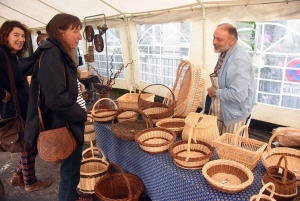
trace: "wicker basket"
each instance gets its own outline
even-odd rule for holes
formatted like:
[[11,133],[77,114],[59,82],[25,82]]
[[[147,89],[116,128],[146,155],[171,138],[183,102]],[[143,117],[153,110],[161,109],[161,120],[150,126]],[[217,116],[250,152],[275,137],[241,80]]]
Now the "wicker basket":
[[289,165],[288,168],[291,171],[296,175],[296,179],[298,180],[297,184],[300,185],[300,181],[299,183],[300,177],[300,151],[296,149],[284,147],[281,147],[271,148],[271,145],[274,139],[283,132],[299,132],[299,130],[297,129],[291,129],[287,130],[282,130],[279,132],[274,133],[269,140],[268,145],[266,151],[264,151],[261,157],[262,164],[263,164],[266,169],[270,167],[271,166],[276,166],[277,163],[279,159],[282,155],[286,156],[287,161]]
[[123,112],[117,116],[117,118],[118,122],[122,122],[128,120],[134,121],[138,119],[139,114],[133,111],[125,111],[127,112]]
[[[112,121],[114,117],[117,113],[118,112],[118,108],[114,101],[108,98],[100,98],[93,106],[91,112],[92,116],[94,120],[95,121],[100,123],[104,122],[108,122]],[[108,101],[106,100],[110,101],[110,103],[113,103],[109,105],[105,104],[104,106],[104,101]],[[95,109],[96,105],[98,107]]]
[[[128,109],[139,109],[138,104],[138,98],[139,94],[134,93],[130,93],[133,91],[133,87],[136,86],[140,92],[140,88],[138,84],[135,83],[131,85],[130,92],[119,97],[117,100],[119,107],[119,108]],[[141,94],[141,98],[147,101],[154,102],[154,99],[155,95],[153,94]]]
[[[261,189],[258,195],[255,195],[250,198],[250,201],[277,201],[273,198],[275,191],[275,186],[272,182],[268,182],[270,183],[265,184]],[[271,187],[270,191],[270,195],[263,194],[263,192],[269,187]]]
[[[153,84],[144,88],[141,92],[138,97],[138,103],[139,109],[143,110],[143,112],[149,116],[152,120],[155,123],[162,119],[169,118],[171,118],[174,113],[175,103],[175,99],[174,95],[170,89],[166,86],[161,84]],[[167,88],[170,92],[171,94],[167,99],[166,103],[153,102],[143,99],[141,95],[148,87],[152,87],[150,86],[163,86]]]
[[220,159],[218,160],[211,161],[207,163],[206,163],[202,169],[202,171],[203,175],[209,184],[211,186],[215,189],[226,193],[236,193],[242,191],[252,184],[254,177],[252,172],[250,169],[243,165],[234,161]]
[[[86,194],[93,194],[95,193],[94,189],[97,182],[107,173],[108,165],[109,165],[108,161],[107,161],[103,151],[98,147],[93,147],[91,142],[91,147],[83,151],[82,156],[83,154],[83,159],[81,163],[80,172],[80,180],[78,186],[77,186],[80,191]],[[99,158],[99,151],[102,155],[102,158]],[[88,156],[89,151],[90,153],[91,151],[92,155],[93,156]],[[95,152],[95,149],[97,149],[97,152]]]
[[185,120],[180,118],[172,118],[168,119],[164,119],[157,122],[156,125],[157,127],[164,128],[168,129],[174,132],[178,135],[181,135],[183,129],[185,125]]
[[[111,131],[119,138],[123,140],[129,140],[134,141],[134,137],[138,132],[147,128],[151,128],[153,127],[153,123],[149,116],[148,116],[139,110],[129,109],[121,109],[123,110],[119,110],[112,121],[111,127]],[[125,119],[121,122],[116,123],[116,118],[123,113],[128,111],[132,111],[138,114],[143,118],[134,120],[130,119],[125,120]]]
[[[297,194],[297,190],[296,177],[294,173],[288,170],[288,163],[286,157],[287,156],[281,156],[276,166],[271,166],[267,169],[265,174],[262,180],[262,184],[264,185],[269,182],[272,182],[275,186],[275,191],[274,196],[275,200],[280,201],[285,201],[292,200]],[[281,162],[284,158],[285,163],[283,168],[280,166]],[[270,191],[267,187],[266,189],[266,193],[270,194],[271,189]]]
[[[235,134],[225,133],[214,141],[214,145],[220,159],[224,159],[233,160],[241,163],[247,167],[251,170],[255,168],[263,152],[267,145],[268,144],[257,140],[256,140],[248,138],[248,128],[246,125],[239,128],[239,129]],[[239,135],[244,129],[245,131],[245,137],[239,136]]]
[[139,145],[141,149],[147,153],[152,154],[158,154],[167,151],[170,146],[174,141],[176,139],[176,135],[173,131],[163,128],[155,127],[157,128],[152,128],[146,129],[141,131],[135,135],[135,140]]
[[95,142],[95,131],[93,121],[93,119],[90,114],[89,116],[88,114],[87,118],[87,122],[85,122],[85,126],[84,139],[84,143],[86,144],[90,144],[90,141]]
[[[108,168],[108,173],[103,179],[99,180],[95,187],[95,193],[100,200],[103,201],[138,201],[140,196],[144,190],[144,186],[140,178],[135,175],[128,173],[124,173],[122,169],[116,164],[115,163],[111,163]],[[114,167],[120,172],[118,173],[112,173],[111,171],[112,167]]]

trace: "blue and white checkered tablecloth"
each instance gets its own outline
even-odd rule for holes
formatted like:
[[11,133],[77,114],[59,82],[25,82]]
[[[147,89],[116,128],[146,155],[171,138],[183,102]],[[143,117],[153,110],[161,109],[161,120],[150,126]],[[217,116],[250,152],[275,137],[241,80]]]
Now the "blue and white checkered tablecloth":
[[[187,170],[180,168],[174,164],[173,160],[167,151],[163,154],[151,155],[146,153],[141,150],[136,142],[130,141],[125,141],[118,138],[111,132],[110,123],[94,123],[95,129],[97,146],[103,150],[109,162],[114,162],[121,166],[124,171],[132,173],[141,178],[145,186],[145,191],[152,201],[206,201],[210,200],[217,201],[249,201],[250,196],[257,194],[262,186],[261,181],[262,178],[265,173],[265,169],[260,162],[253,171],[254,175],[254,180],[251,186],[239,193],[231,194],[223,193],[212,188],[206,181],[202,174],[202,170]],[[216,154],[210,159],[213,160],[218,159]]]

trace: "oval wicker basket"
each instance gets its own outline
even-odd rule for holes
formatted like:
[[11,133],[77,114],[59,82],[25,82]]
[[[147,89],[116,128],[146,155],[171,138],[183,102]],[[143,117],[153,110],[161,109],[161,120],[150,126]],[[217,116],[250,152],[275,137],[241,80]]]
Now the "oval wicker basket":
[[261,157],[262,164],[263,164],[266,169],[270,167],[271,166],[276,166],[277,163],[279,159],[282,155],[286,156],[287,161],[289,165],[288,168],[291,171],[296,175],[296,179],[298,180],[297,184],[299,187],[300,183],[299,181],[300,179],[300,151],[296,149],[284,147],[281,147],[271,148],[272,143],[275,138],[283,132],[300,132],[300,130],[290,128],[292,129],[286,130],[282,130],[279,132],[274,133],[269,140],[268,145],[266,151],[264,151]]
[[139,145],[142,150],[149,154],[158,154],[167,151],[170,146],[174,141],[176,139],[176,135],[173,131],[163,128],[155,127],[157,128],[149,128],[141,131],[135,135],[135,140]]
[[[258,195],[253,195],[250,199],[250,201],[277,201],[273,198],[275,190],[275,185],[271,182],[270,182],[266,184],[260,189],[262,190],[260,190]],[[269,187],[270,187],[272,188],[268,190],[272,191],[270,193],[270,195],[263,194],[263,192]]]
[[[80,180],[78,186],[77,186],[80,191],[86,194],[93,194],[95,193],[94,189],[96,184],[107,172],[109,162],[107,161],[103,151],[98,147],[93,147],[91,143],[91,147],[83,151],[82,155],[83,159],[81,163],[80,172]],[[99,151],[102,155],[102,158],[99,158]],[[92,156],[87,155],[91,151],[92,155]],[[95,149],[97,149],[97,152],[95,152]]]
[[168,129],[174,132],[178,135],[181,135],[183,129],[185,125],[185,120],[181,118],[172,118],[168,119],[164,119],[157,122],[156,125],[157,127],[164,128]]
[[[98,181],[98,182],[95,187],[95,193],[100,200],[103,201],[138,201],[140,196],[144,190],[144,186],[142,180],[141,182],[140,178],[135,175],[128,173],[124,173],[124,171],[117,164],[113,163],[111,163],[108,168],[108,173],[105,177]],[[112,167],[114,167],[120,172],[116,173],[112,173],[111,171]]]
[[[118,109],[118,108],[114,101],[108,98],[100,98],[93,106],[91,112],[92,116],[94,121],[99,122],[108,122],[112,121],[112,120],[117,113]],[[106,100],[111,101],[109,102],[113,104],[108,105],[106,105],[100,103]],[[96,105],[98,107],[95,109]]]
[[237,162],[223,159],[219,159],[217,160],[211,161],[207,163],[203,166],[202,171],[203,175],[209,184],[211,186],[215,189],[227,193],[236,193],[242,191],[252,184],[254,178],[253,174],[251,170],[245,166]]
[[133,111],[128,111],[120,113],[117,117],[118,122],[122,122],[128,120],[134,121],[138,119],[139,114]]
[[[134,136],[140,131],[148,128],[152,128],[153,127],[153,123],[149,116],[148,116],[141,111],[140,110],[128,109],[122,109],[118,111],[118,112],[115,116],[112,122],[111,126],[111,130],[115,135],[117,137],[123,140],[129,140],[134,141]],[[121,122],[116,123],[116,118],[123,113],[128,111],[132,111],[140,115],[143,118],[134,120],[130,119],[125,120],[125,119]]]
[[90,144],[90,141],[95,142],[95,131],[93,121],[93,119],[91,115],[87,115],[87,121],[85,123],[84,140],[85,145],[86,144]]

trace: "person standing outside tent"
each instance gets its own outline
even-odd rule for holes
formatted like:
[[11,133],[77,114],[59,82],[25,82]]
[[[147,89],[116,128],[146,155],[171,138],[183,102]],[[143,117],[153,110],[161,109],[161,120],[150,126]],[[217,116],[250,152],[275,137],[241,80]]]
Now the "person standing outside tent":
[[217,26],[214,32],[213,41],[214,49],[215,53],[221,53],[213,74],[210,75],[212,86],[207,89],[209,95],[212,99],[210,110],[210,114],[218,117],[218,126],[220,134],[227,133],[235,133],[241,126],[245,125],[247,118],[251,115],[255,100],[255,83],[254,74],[250,57],[248,53],[238,44],[238,36],[236,28],[232,25],[228,23],[224,23]]
[[[0,28],[0,46],[9,57],[13,73],[19,103],[21,111],[21,117],[26,121],[27,110],[29,94],[29,87],[26,80],[18,66],[18,58],[22,56],[28,49],[28,44],[29,32],[26,26],[17,21],[5,21]],[[31,146],[26,148],[23,152],[20,152],[20,160],[9,182],[12,186],[25,186],[25,191],[35,191],[47,188],[52,182],[48,180],[45,181],[37,180],[35,173],[35,159],[37,155],[37,150],[36,146]],[[13,117],[16,115],[14,104],[11,93],[12,93],[7,72],[7,65],[5,61],[5,56],[3,51],[0,51],[0,97],[1,101],[0,106],[1,117],[2,119]]]

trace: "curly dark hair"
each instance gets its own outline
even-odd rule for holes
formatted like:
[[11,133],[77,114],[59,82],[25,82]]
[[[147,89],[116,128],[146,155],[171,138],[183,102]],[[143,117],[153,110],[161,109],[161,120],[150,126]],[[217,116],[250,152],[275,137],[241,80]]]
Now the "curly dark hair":
[[23,30],[25,34],[25,42],[21,50],[18,50],[16,54],[18,57],[22,57],[27,50],[28,50],[29,44],[30,33],[26,25],[25,25],[18,21],[14,21],[16,20],[10,21],[8,20],[3,23],[0,29],[0,44],[3,44],[8,45],[8,41],[7,39],[10,33],[13,29],[15,27],[17,27]]

